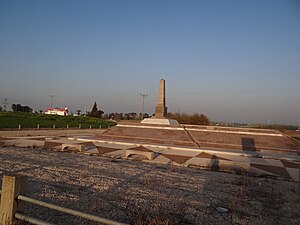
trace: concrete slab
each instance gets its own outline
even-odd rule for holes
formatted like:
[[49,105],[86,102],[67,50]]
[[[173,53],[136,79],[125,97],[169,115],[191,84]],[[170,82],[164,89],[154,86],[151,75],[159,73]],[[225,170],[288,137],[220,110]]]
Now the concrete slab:
[[199,154],[199,152],[191,151],[180,151],[176,150],[178,151],[175,150],[175,151],[171,149],[153,149],[153,151],[154,151],[161,154],[165,154],[180,155],[192,157],[194,157]]
[[79,152],[83,152],[85,151],[85,147],[84,145],[76,144],[62,144],[61,146],[61,150],[64,151],[66,149],[70,149],[70,148],[74,149],[78,149]]
[[299,182],[299,169],[291,168],[286,168],[286,169],[289,174],[289,175],[294,181]]
[[148,158],[148,160],[153,160],[154,158],[154,152],[137,150],[131,150],[127,149],[126,151],[125,149],[125,157],[126,159],[130,156],[133,155],[137,155],[146,156],[144,157]]
[[4,145],[8,145],[20,147],[40,147],[44,146],[45,141],[32,140],[30,139],[21,138],[17,139],[9,140],[4,140],[3,143]]
[[194,157],[196,158],[192,158],[188,160],[183,164],[187,166],[203,167],[208,167],[211,161],[211,159],[205,158],[200,158]]
[[84,152],[91,154],[99,154],[98,150],[96,149],[98,148],[94,148],[87,150]]
[[249,158],[251,164],[252,163],[266,165],[271,165],[280,167],[284,167],[283,163],[279,160],[274,159],[270,159],[256,158]]
[[227,155],[223,154],[220,154],[221,157],[227,159],[231,161],[239,162],[243,162],[248,163],[250,162],[250,157],[246,157],[237,155],[233,155],[225,154]]
[[114,157],[122,157],[123,158],[124,157],[125,159],[125,150],[117,150],[119,151],[115,151],[103,154],[103,156]]
[[142,123],[140,124],[151,124],[164,125],[177,126],[181,125],[177,121],[173,119],[161,118],[146,118],[140,122]]
[[158,156],[151,161],[152,162],[154,162],[162,164],[168,164],[172,162],[171,160],[161,155]]

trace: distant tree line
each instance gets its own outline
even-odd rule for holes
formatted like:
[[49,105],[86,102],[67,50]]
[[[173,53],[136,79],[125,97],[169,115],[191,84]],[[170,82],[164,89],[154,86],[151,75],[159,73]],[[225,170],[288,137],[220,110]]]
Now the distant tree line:
[[[128,113],[111,113],[107,114],[107,113],[103,115],[103,119],[107,119],[122,120],[140,120],[142,117],[142,113],[139,113],[132,112]],[[144,118],[148,118],[150,116],[146,113],[144,113]]]
[[11,107],[14,113],[15,112],[22,112],[31,113],[33,111],[32,108],[31,108],[28,106],[23,106],[20,104],[12,104]]
[[297,130],[298,128],[297,126],[291,125],[275,124],[266,125],[264,124],[257,124],[253,126],[254,128],[265,129],[270,129],[282,131],[287,130]]
[[[141,119],[142,116],[141,113],[137,113],[133,112],[129,113],[105,113],[101,110],[98,109],[98,106],[96,102],[95,102],[90,113],[89,111],[86,115],[92,117],[100,118],[105,119],[123,120],[137,120]],[[144,113],[144,118],[148,118],[150,116],[146,113]]]
[[191,115],[190,115],[183,113],[168,113],[167,116],[168,118],[177,120],[180,124],[184,124],[201,125],[209,125],[210,123],[210,121],[208,117],[203,114],[195,113]]

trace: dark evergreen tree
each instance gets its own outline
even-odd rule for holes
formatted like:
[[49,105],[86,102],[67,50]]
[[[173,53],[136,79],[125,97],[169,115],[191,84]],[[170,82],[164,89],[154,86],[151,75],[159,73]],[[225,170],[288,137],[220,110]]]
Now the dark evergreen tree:
[[93,107],[91,111],[88,115],[89,116],[93,117],[102,118],[102,115],[105,113],[101,110],[98,110],[97,103],[95,102]]
[[97,103],[95,102],[90,114],[91,116],[95,116],[96,117],[98,113]]

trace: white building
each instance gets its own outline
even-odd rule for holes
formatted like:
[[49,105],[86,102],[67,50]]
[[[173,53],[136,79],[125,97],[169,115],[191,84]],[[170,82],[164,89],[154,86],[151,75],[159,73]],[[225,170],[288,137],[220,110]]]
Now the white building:
[[68,115],[68,109],[66,106],[64,109],[56,108],[47,108],[44,113],[47,114],[56,115],[60,115],[64,116]]

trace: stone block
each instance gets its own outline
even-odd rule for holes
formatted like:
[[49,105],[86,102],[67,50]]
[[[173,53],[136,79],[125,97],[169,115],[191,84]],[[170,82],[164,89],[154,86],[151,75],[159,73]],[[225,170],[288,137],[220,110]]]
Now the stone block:
[[141,155],[147,157],[148,160],[153,160],[154,158],[154,152],[150,152],[137,150],[126,150],[125,154],[125,158],[127,158],[131,155]]
[[79,152],[84,152],[85,150],[85,146],[80,144],[62,144],[62,151],[63,151],[67,148],[74,148],[79,150]]

